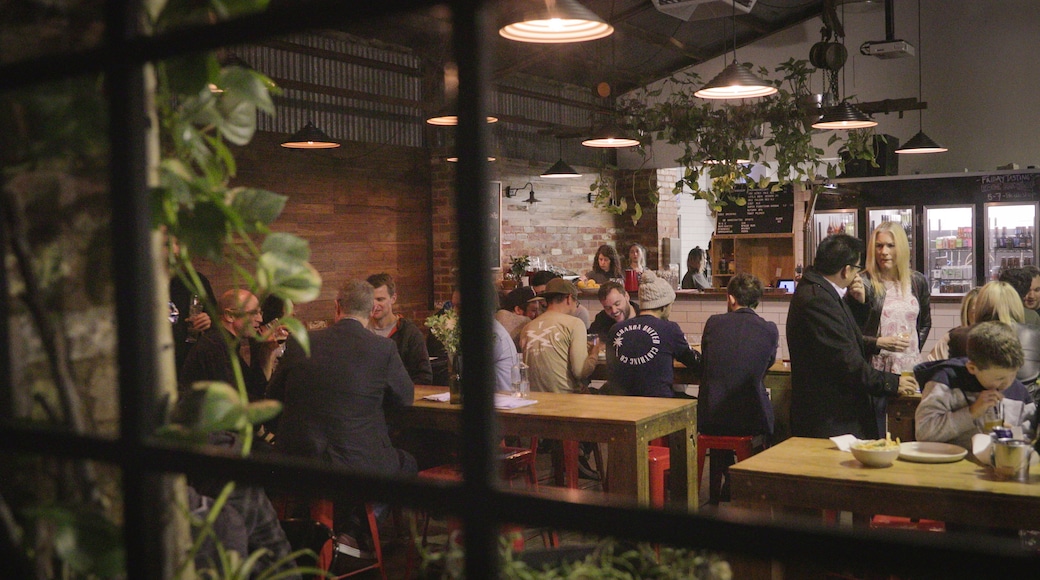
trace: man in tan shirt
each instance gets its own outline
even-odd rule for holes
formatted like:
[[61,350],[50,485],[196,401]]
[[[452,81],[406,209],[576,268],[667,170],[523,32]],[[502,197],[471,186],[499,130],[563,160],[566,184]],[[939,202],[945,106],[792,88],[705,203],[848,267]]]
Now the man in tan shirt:
[[578,305],[578,289],[574,284],[561,278],[557,278],[549,281],[543,294],[548,302],[546,311],[526,325],[521,335],[521,347],[524,362],[529,366],[529,380],[532,391],[551,392],[581,393],[586,391],[586,380],[594,370],[602,344],[597,345],[592,352],[588,352],[587,333],[584,323],[574,316]]

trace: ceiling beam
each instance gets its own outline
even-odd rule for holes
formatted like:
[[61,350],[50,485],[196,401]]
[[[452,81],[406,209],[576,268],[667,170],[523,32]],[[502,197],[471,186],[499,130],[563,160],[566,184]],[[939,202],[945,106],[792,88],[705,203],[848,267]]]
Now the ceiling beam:
[[700,63],[706,60],[703,54],[695,52],[682,42],[673,37],[667,36],[649,31],[626,22],[620,22],[618,27],[624,30],[626,35],[630,35],[651,45],[666,49],[679,54],[691,60],[691,65]]

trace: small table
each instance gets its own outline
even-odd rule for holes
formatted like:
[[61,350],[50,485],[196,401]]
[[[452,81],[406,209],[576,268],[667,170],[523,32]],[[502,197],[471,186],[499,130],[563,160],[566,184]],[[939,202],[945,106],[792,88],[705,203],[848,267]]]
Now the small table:
[[898,460],[889,468],[871,468],[863,466],[850,453],[839,451],[831,440],[794,437],[782,442],[730,467],[732,501],[751,507],[758,505],[781,510],[787,508],[846,511],[864,515],[881,514],[1005,528],[1040,529],[1040,474],[1031,474],[1029,483],[996,480],[986,468],[966,459],[952,463],[926,464]]
[[[607,483],[610,492],[637,500],[640,505],[649,505],[649,468],[648,445],[651,440],[668,436],[670,451],[670,482],[671,500],[693,510],[697,509],[697,493],[695,449],[692,439],[696,432],[696,401],[691,399],[592,395],[531,392],[530,398],[539,402],[529,406],[496,412],[502,434],[565,440],[602,442],[609,445]],[[422,399],[427,395],[446,392],[446,387],[416,385],[414,406],[401,410],[403,424],[413,427],[458,432],[461,406]]]

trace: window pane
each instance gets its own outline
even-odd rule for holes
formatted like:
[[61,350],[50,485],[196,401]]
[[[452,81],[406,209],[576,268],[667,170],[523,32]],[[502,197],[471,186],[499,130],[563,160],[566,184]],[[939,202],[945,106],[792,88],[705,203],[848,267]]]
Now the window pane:
[[104,31],[103,14],[104,3],[100,0],[70,0],[63,2],[40,2],[29,0],[14,0],[4,3],[0,16],[0,64],[6,64],[32,58],[63,53],[95,47],[101,43]]
[[11,339],[9,357],[11,381],[1,387],[7,418],[97,435],[114,435],[119,427],[115,353],[116,340],[111,263],[107,114],[100,78],[91,75],[0,94],[0,120],[3,138],[4,197],[13,231],[10,246],[5,247],[10,300],[7,324]]

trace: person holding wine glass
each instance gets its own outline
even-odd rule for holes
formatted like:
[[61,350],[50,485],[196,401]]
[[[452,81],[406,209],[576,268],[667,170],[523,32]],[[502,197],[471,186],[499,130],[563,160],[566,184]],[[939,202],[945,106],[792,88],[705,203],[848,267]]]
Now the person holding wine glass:
[[911,269],[909,263],[909,246],[905,231],[898,222],[883,222],[873,230],[867,244],[867,257],[865,269],[850,286],[846,299],[855,318],[863,333],[867,353],[872,354],[871,363],[876,369],[895,373],[910,372],[921,359],[921,348],[927,339],[931,326],[930,299],[929,285],[924,275]]

